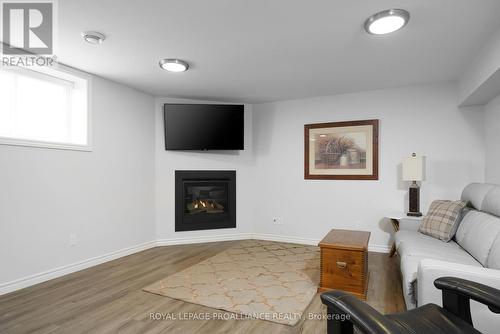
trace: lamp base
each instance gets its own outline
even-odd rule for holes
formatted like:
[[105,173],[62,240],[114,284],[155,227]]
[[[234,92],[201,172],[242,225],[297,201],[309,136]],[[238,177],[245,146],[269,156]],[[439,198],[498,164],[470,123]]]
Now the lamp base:
[[419,217],[423,215],[420,211],[420,189],[417,183],[418,182],[413,181],[409,188],[409,209],[407,215],[410,216],[415,217]]

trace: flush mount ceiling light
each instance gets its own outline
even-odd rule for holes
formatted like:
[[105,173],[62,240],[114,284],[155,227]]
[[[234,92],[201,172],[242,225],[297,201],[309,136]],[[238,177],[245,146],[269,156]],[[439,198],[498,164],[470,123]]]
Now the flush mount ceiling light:
[[409,12],[405,10],[401,9],[388,9],[375,14],[371,16],[365,21],[364,28],[369,34],[380,35],[388,34],[396,31],[404,27],[408,23],[410,16]]
[[101,44],[105,40],[105,36],[102,33],[94,31],[86,31],[82,33],[82,36],[85,41],[91,44]]
[[189,67],[188,63],[182,60],[178,59],[161,59],[159,63],[160,67],[165,70],[171,72],[182,72],[187,71]]

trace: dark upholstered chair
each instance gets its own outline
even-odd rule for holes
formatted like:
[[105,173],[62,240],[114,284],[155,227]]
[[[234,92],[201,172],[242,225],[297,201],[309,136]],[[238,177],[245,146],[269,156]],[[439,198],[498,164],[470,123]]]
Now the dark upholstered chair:
[[481,333],[473,327],[470,310],[470,299],[488,306],[493,313],[500,313],[500,290],[495,289],[472,281],[451,277],[443,277],[435,280],[434,285],[442,291],[443,308],[431,303],[406,312],[395,314],[383,315],[364,302],[345,292],[336,290],[323,293],[321,299],[328,309],[328,318],[327,328],[328,334],[353,334],[353,324],[361,333],[380,334],[435,334],[439,333],[448,334]]

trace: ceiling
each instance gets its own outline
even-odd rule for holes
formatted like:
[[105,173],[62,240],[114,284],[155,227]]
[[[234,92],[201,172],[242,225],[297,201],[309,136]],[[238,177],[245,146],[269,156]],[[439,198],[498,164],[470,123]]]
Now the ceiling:
[[[64,0],[59,2],[57,56],[60,62],[124,84],[154,95],[212,100],[254,103],[342,93],[456,79],[499,25],[500,0],[396,0],[392,1],[344,0],[186,0],[179,1],[165,0]],[[389,8],[403,8],[411,13],[410,23],[402,30],[387,36],[366,35],[362,27],[364,20],[373,13]],[[162,58],[181,58],[191,63],[190,71],[183,73],[170,73],[160,69],[157,62]],[[80,33],[86,30],[98,30],[108,37],[102,45],[91,45],[81,40]]]

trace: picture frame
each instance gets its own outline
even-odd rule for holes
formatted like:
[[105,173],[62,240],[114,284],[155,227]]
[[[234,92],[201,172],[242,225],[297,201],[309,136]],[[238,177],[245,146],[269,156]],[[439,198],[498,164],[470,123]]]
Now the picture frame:
[[304,179],[312,179],[349,180],[378,180],[379,148],[379,119],[350,121],[308,124],[304,125]]

